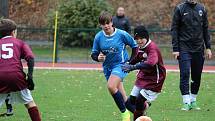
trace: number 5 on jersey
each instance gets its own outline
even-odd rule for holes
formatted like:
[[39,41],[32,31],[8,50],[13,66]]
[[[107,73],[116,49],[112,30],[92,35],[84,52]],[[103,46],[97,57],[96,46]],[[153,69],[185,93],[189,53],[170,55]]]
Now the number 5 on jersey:
[[0,50],[1,48],[0,53],[0,59],[9,59],[13,57],[13,50],[12,46],[13,48],[13,43],[6,43],[8,44],[4,44],[0,45]]

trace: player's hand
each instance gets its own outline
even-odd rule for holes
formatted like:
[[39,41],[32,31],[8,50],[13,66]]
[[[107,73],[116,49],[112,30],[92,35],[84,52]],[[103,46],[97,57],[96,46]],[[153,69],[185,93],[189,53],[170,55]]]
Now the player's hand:
[[172,53],[175,59],[177,60],[179,57],[179,52],[174,52]]
[[206,49],[206,58],[211,59],[212,58],[212,54],[211,49]]
[[106,57],[103,53],[100,53],[98,57],[98,61],[100,62],[104,62]]
[[34,85],[35,87],[32,76],[30,75],[28,75],[27,80],[28,89],[30,90],[34,90]]
[[126,63],[121,66],[121,67],[124,72],[129,73],[131,71],[135,70],[135,65],[130,65],[127,63]]

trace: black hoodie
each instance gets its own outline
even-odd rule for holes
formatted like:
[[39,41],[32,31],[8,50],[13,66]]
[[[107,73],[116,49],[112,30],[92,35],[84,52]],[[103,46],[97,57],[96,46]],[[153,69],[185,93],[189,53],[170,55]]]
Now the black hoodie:
[[127,17],[123,16],[114,16],[113,19],[113,26],[117,28],[125,31],[129,33],[131,33],[131,29],[129,19]]
[[191,4],[187,1],[183,3],[178,5],[175,9],[173,17],[171,29],[172,39],[173,52],[179,52],[183,51],[190,52],[202,52],[206,46],[207,50],[211,48],[210,37],[208,30],[208,26],[207,11],[206,11],[204,6],[198,3],[194,4]]

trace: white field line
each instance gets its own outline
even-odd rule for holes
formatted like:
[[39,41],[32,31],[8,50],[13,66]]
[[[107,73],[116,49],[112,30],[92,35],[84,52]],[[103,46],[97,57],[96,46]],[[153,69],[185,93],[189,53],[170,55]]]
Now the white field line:
[[[33,67],[36,69],[46,69],[50,70],[48,69],[53,70],[51,69],[58,70],[102,70],[102,68],[92,68],[82,67],[84,68],[78,67]],[[179,72],[179,69],[167,69],[167,72]],[[215,70],[203,70],[204,73],[215,73]],[[23,67],[26,69],[27,69],[27,67]]]

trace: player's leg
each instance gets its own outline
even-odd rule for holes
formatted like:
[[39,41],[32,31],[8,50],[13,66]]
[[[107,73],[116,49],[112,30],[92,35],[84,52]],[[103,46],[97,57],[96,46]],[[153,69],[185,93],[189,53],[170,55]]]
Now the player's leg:
[[[191,70],[191,80],[192,78],[191,85],[191,96],[190,94],[191,102],[191,108],[199,110],[200,108],[197,106],[196,99],[199,89],[201,80],[201,76],[204,62],[204,54],[202,53],[195,53],[192,55]],[[196,61],[197,60],[199,61]]]
[[[0,109],[1,107],[4,103],[6,99],[8,94],[0,94]],[[0,113],[0,117],[5,116],[7,114],[5,113],[1,114]]]
[[134,118],[133,116],[134,120],[134,121],[139,117],[143,115],[144,114],[144,110],[146,107],[147,106],[146,101],[147,99],[141,94],[140,93],[137,97],[136,102],[136,110],[134,112]]
[[115,75],[111,75],[108,81],[107,86],[107,87],[115,102],[122,113],[126,111],[126,109],[123,96],[121,92],[120,92],[118,88],[121,82],[121,78],[119,78],[119,77]]
[[37,106],[34,101],[31,101],[26,104],[25,105],[25,106],[28,110],[28,112],[30,116],[32,121],[41,121],[41,119],[39,111]]
[[108,89],[114,100],[117,106],[121,112],[122,114],[122,120],[125,121],[130,121],[130,115],[128,111],[126,109],[125,102],[122,94],[119,90],[118,88],[122,80],[121,79],[121,78],[115,75],[111,75],[108,81],[107,85]]
[[134,113],[136,106],[135,107],[136,97],[131,95],[127,98],[127,101],[125,103],[126,107],[130,112]]
[[130,121],[130,115],[127,109],[126,108],[125,104],[125,100],[127,100],[126,92],[125,92],[122,82],[124,78],[127,74],[128,73],[123,72],[121,68],[121,65],[120,65],[116,66],[116,67],[112,69],[110,77],[108,80],[108,87],[109,91],[114,99],[114,100],[121,112],[122,120],[125,121]]
[[143,115],[146,115],[146,110],[151,106],[151,102],[155,100],[158,96],[160,93],[149,90],[143,89],[141,89],[140,93],[137,98],[136,101],[136,109],[134,113],[134,120],[139,117]]
[[124,102],[126,102],[127,98],[128,98],[126,94],[126,92],[123,85],[123,81],[122,83],[121,81],[118,87],[118,88],[121,93],[123,97]]
[[125,105],[128,110],[133,113],[134,113],[135,109],[135,104],[136,96],[131,95],[128,97],[127,97],[123,84],[123,82],[121,82],[119,87],[118,87],[120,92],[122,93],[124,101],[125,101]]
[[190,110],[190,100],[189,85],[190,72],[191,64],[191,55],[188,53],[180,53],[179,63],[180,73],[180,89],[182,96],[184,105],[183,106],[181,110]]
[[123,83],[122,81],[119,87],[119,91],[122,93],[124,101],[125,101],[125,105],[128,110],[133,113],[135,110],[135,104],[136,96],[129,95],[131,96],[127,97],[123,84]]
[[140,93],[141,88],[140,88],[136,86],[134,86],[129,97],[128,98],[125,104],[126,104],[126,108],[133,113],[134,113],[134,112],[136,108],[135,103],[136,103],[136,99],[137,97]]
[[26,89],[16,92],[12,92],[10,96],[11,96],[10,101],[13,103],[17,103],[15,102],[22,103],[23,103],[27,109],[30,117],[32,121],[41,121],[41,117],[40,116],[39,111],[36,104],[35,103],[31,94],[30,90]]
[[6,99],[5,102],[7,110],[6,115],[8,116],[12,116],[13,115],[13,111],[12,104],[9,103],[10,94],[8,94]]

